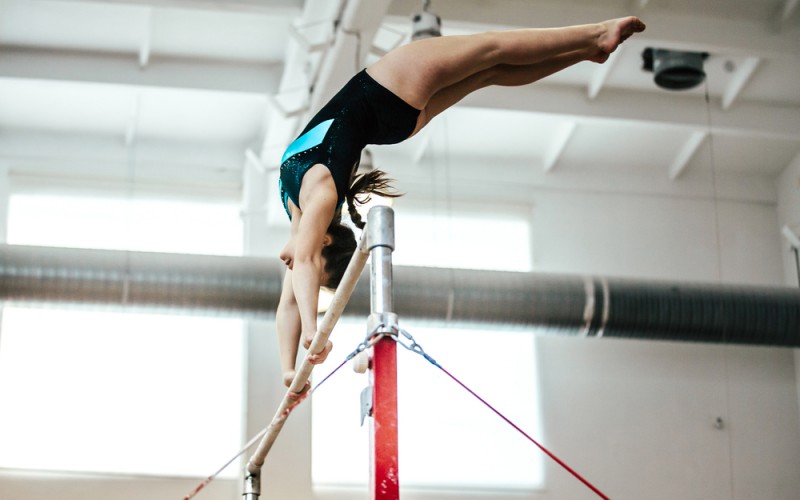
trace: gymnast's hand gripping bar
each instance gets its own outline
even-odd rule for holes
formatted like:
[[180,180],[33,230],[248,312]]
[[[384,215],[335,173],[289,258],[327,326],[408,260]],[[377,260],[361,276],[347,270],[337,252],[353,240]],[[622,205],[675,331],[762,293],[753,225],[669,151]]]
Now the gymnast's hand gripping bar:
[[[265,434],[254,453],[249,460],[246,470],[245,487],[245,495],[255,495],[247,498],[257,499],[260,493],[258,484],[261,468],[267,455],[276,439],[297,399],[292,395],[302,392],[314,367],[305,356],[292,383],[277,410]],[[353,255],[329,307],[320,323],[316,334],[308,350],[309,354],[321,351],[326,344],[336,323],[341,315],[351,296],[369,256],[367,245],[368,234],[365,229],[362,234],[357,250]]]

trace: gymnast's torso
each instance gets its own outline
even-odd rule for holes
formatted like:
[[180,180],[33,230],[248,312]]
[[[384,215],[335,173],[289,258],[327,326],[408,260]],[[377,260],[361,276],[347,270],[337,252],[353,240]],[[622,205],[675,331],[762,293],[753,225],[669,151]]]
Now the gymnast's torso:
[[362,70],[357,74],[315,115],[298,137],[289,145],[282,158],[279,182],[281,199],[287,213],[291,219],[288,203],[289,198],[300,210],[299,196],[303,175],[316,164],[323,164],[330,170],[337,192],[338,207],[343,204],[362,150],[367,144],[396,144],[408,138],[415,129],[420,112],[374,80],[366,71]]

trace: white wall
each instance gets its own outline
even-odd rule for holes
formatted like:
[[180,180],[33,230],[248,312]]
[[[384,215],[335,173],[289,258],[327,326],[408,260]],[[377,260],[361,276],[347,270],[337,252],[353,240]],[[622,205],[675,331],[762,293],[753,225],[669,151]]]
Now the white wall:
[[[544,337],[539,339],[540,373],[547,442],[613,498],[628,499],[793,499],[800,488],[800,426],[792,351],[781,349],[601,339],[596,340]],[[532,210],[536,270],[550,272],[574,272],[642,278],[776,285],[784,281],[775,205],[758,201],[715,200],[626,194],[544,191],[536,195]],[[590,498],[585,487],[550,463],[548,492],[542,498]],[[723,418],[724,429],[714,429],[715,418]],[[714,234],[718,224],[721,237],[719,248]]]
[[[779,260],[779,245],[775,223],[775,207],[759,203],[726,201],[715,203],[711,200],[614,194],[543,192],[536,195],[532,215],[534,242],[534,267],[537,271],[598,274],[627,277],[718,282],[732,282],[773,285],[780,282],[783,270]],[[717,247],[715,210],[719,220],[720,239]]]
[[[606,339],[538,338],[539,373],[543,408],[543,443],[614,499],[678,499],[795,500],[800,489],[800,424],[796,373],[792,351],[782,349]],[[784,250],[779,233],[777,200],[729,196],[717,203],[707,197],[677,193],[616,192],[585,189],[552,188],[544,181],[527,199],[533,231],[536,270],[546,272],[574,272],[645,278],[775,284],[785,282],[780,256]],[[91,500],[103,498],[182,498],[197,482],[190,480],[62,476],[34,477],[5,473],[0,479],[0,499],[54,498]],[[364,492],[313,493],[310,480],[310,409],[305,404],[294,413],[269,457],[263,478],[264,498],[287,500],[364,498]],[[282,392],[272,322],[250,324],[249,345],[247,432],[251,436],[269,420]],[[549,460],[545,491],[521,495],[403,492],[404,500],[437,500],[447,498],[533,498],[545,500],[577,500],[595,498],[591,492]],[[255,209],[263,206],[264,192],[249,191],[252,218],[248,224],[250,254],[275,255],[286,235],[285,228],[270,229]],[[198,499],[218,500],[241,498],[240,481],[216,481]],[[447,453],[471,453],[491,467],[491,457],[483,456],[477,443],[460,450],[431,450],[447,461]],[[721,236],[719,248],[714,236],[718,221]],[[713,427],[718,416],[724,423],[722,430]],[[513,199],[515,212],[524,200]]]
[[[598,485],[609,497],[617,499],[791,499],[796,498],[800,453],[791,352],[779,349],[611,340],[583,340],[546,337],[539,342],[543,402],[547,443],[561,456]],[[563,499],[591,498],[582,485],[550,463],[548,494],[542,498]],[[724,419],[721,431],[713,426],[717,417]]]
[[[796,234],[800,234],[800,154],[793,161],[776,180],[776,184],[778,192],[778,224],[780,228],[786,225]],[[789,243],[782,237],[781,242],[781,252],[786,285],[798,286],[796,268],[793,254],[789,250]]]

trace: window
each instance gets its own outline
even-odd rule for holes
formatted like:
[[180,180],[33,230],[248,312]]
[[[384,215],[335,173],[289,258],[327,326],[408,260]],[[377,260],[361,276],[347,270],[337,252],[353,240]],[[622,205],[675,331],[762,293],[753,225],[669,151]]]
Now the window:
[[531,265],[529,222],[524,217],[477,212],[446,216],[434,216],[421,212],[396,211],[396,250],[393,254],[393,264],[404,265],[516,271],[531,271]]
[[[243,323],[237,319],[102,312],[74,309],[8,307],[4,308],[0,343],[0,467],[48,470],[167,475],[205,475],[219,466],[219,459],[239,448],[242,433],[243,363]],[[92,198],[63,196],[13,195],[10,200],[8,242],[14,244],[83,247],[192,253],[241,254],[242,228],[237,205],[232,204],[136,199]],[[233,467],[228,469],[229,477],[238,473]]]
[[[422,357],[398,348],[400,475],[402,488],[446,490],[531,490],[543,486],[544,460],[540,451]],[[432,328],[402,319],[402,311],[398,311],[401,323],[433,358],[532,435],[540,436],[535,344],[533,335],[527,332],[478,329]],[[441,220],[421,214],[396,211],[396,265],[435,265],[528,271],[530,259],[530,239],[527,220],[510,216],[458,215]],[[366,376],[342,369],[313,396],[312,476],[316,487],[344,487],[365,488],[368,481],[369,460],[368,429],[360,427],[360,391],[369,384]],[[330,367],[324,365],[316,370],[318,381],[364,338],[366,322],[342,321],[334,332],[335,350],[329,359]],[[503,255],[502,259],[485,257]]]

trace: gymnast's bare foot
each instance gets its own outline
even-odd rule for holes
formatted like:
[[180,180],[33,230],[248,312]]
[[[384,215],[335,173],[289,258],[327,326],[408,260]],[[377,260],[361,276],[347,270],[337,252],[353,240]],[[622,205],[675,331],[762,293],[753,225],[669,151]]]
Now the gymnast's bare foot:
[[589,59],[595,62],[602,63],[606,61],[611,53],[615,51],[618,46],[628,38],[634,34],[644,31],[646,27],[641,20],[633,16],[605,21],[600,25],[605,28],[605,32],[598,38],[598,54]]

